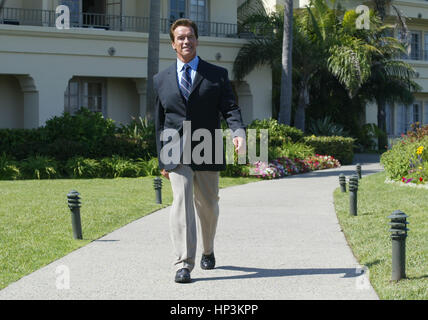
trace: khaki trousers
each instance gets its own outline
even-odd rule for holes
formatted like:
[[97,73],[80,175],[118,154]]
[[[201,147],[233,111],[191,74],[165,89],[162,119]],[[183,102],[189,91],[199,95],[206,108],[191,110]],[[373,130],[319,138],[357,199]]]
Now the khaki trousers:
[[219,213],[218,200],[219,186],[219,172],[215,171],[193,171],[189,166],[180,164],[169,173],[173,194],[173,201],[170,213],[170,224],[171,236],[175,251],[176,259],[174,263],[176,269],[187,268],[192,271],[195,265],[195,260],[197,241],[197,234],[195,210],[199,219],[200,232],[202,237],[202,244],[203,254],[207,255],[214,252],[214,241]]

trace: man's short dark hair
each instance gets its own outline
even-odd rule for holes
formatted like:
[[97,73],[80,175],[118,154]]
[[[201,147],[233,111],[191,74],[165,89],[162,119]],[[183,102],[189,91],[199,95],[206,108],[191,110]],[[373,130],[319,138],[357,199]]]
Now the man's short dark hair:
[[183,18],[177,20],[171,25],[170,32],[170,37],[172,42],[174,42],[175,38],[174,37],[174,31],[177,27],[182,26],[190,27],[193,29],[196,39],[198,39],[198,29],[196,23],[189,19]]

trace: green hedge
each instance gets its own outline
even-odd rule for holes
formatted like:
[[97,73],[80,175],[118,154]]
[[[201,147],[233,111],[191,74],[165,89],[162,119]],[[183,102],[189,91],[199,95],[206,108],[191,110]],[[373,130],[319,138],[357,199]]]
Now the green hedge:
[[48,157],[42,156],[38,156],[30,157],[24,160],[15,161],[4,154],[0,156],[0,180],[21,180],[71,178],[75,179],[86,178],[84,179],[97,178],[139,177],[160,175],[157,158],[148,160],[123,158],[116,155],[110,158],[103,158],[99,160],[86,158],[78,156],[65,161],[58,161]]
[[272,147],[280,146],[285,143],[290,141],[294,143],[298,142],[303,139],[304,133],[299,129],[286,125],[278,123],[277,120],[271,118],[271,119],[258,120],[254,120],[251,124],[248,125],[247,129],[269,129],[269,146]]
[[352,164],[353,159],[354,155],[353,151],[353,147],[355,140],[354,138],[343,137],[339,136],[321,137],[312,136],[303,137],[306,144],[313,147],[316,154],[333,156],[335,159],[339,160],[342,165]]
[[12,157],[20,160],[36,154],[41,152],[45,145],[43,137],[43,133],[41,129],[0,129],[0,154],[4,153]]
[[116,127],[113,120],[103,118],[102,114],[92,112],[82,107],[75,115],[65,113],[60,117],[55,117],[47,121],[45,126],[35,129],[0,129],[0,154],[5,154],[17,160],[22,160],[38,155],[54,159],[58,161],[66,161],[76,156],[98,159],[115,155],[123,157],[136,159],[140,158],[147,159],[156,156],[155,135],[154,125],[143,124],[142,120],[135,120],[127,126]]

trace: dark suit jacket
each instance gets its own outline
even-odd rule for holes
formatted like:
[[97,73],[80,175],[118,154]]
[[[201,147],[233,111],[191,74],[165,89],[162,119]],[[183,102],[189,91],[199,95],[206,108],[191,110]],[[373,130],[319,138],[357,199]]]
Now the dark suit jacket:
[[[216,164],[215,157],[215,129],[221,129],[221,114],[226,121],[229,127],[233,131],[244,127],[240,109],[236,103],[229,79],[227,70],[223,68],[209,63],[199,58],[198,68],[193,83],[191,93],[187,102],[183,97],[178,86],[177,73],[177,68],[176,63],[154,76],[154,83],[156,110],[155,117],[157,150],[160,169],[171,170],[177,166],[177,163],[165,164],[161,161],[160,154],[160,150],[168,142],[162,142],[160,138],[161,132],[165,129],[176,129],[182,138],[183,132],[183,121],[191,121],[192,136],[194,131],[200,128],[208,129],[211,133],[213,142],[212,157],[210,163],[195,164],[193,158],[190,165],[193,170],[220,171],[226,169],[226,164],[223,153],[223,160],[221,164]],[[201,142],[191,142],[191,151]],[[221,144],[221,150],[223,151],[223,144]]]

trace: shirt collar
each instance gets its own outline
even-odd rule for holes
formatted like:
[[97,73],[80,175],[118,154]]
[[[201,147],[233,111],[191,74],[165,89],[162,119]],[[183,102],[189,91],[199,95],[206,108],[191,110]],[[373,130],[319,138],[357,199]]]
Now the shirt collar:
[[[188,63],[187,63],[192,69],[192,70],[196,71],[199,63],[199,58],[197,55],[195,58]],[[185,63],[181,61],[181,60],[177,58],[177,71],[180,72],[182,71],[185,64]]]

